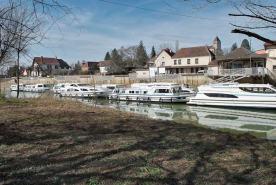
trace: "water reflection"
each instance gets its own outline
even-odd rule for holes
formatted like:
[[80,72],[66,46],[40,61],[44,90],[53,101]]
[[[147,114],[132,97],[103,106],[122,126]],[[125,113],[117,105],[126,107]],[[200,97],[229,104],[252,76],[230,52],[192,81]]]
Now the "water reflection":
[[196,113],[198,118],[198,123],[209,127],[213,129],[218,129],[226,131],[234,130],[239,132],[246,132],[261,138],[276,139],[276,110],[270,110],[248,109],[239,109],[221,108],[198,106],[191,106],[191,111]]
[[[236,133],[249,133],[257,137],[262,138],[271,139],[276,139],[276,110],[243,109],[218,108],[212,107],[195,106],[191,106],[184,104],[154,104],[146,103],[124,102],[113,102],[105,101],[105,103],[98,103],[102,106],[106,106],[118,109],[123,111],[146,115],[151,118],[167,120],[174,120],[172,121],[187,123],[188,120],[191,123],[195,123],[202,126],[229,132]],[[90,106],[94,102],[90,101]]]

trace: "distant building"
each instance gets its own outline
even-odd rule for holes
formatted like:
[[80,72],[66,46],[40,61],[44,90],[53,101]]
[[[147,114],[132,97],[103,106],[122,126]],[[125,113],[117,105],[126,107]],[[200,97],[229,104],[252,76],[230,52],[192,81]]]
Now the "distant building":
[[53,58],[47,58],[42,56],[40,57],[34,57],[33,61],[32,68],[31,76],[46,76],[51,74],[55,74],[64,75],[69,74],[71,68],[66,62],[61,59],[57,59],[57,57]]
[[217,56],[222,56],[223,54],[223,52],[221,48],[221,42],[219,38],[217,37],[216,37],[213,42],[213,45],[212,46],[208,46],[209,50]]
[[88,71],[92,69],[93,67],[94,69],[96,65],[96,68],[99,62],[91,61],[83,61],[82,63],[81,70],[84,71]]

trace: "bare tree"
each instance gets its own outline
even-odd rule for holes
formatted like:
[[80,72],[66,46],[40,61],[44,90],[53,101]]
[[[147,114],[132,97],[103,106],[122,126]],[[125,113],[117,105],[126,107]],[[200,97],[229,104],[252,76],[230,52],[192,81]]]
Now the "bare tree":
[[138,46],[130,46],[126,48],[122,47],[119,50],[119,52],[122,58],[124,65],[124,67],[133,67],[137,65],[136,56]]
[[163,49],[169,48],[167,49],[173,50],[173,45],[170,43],[162,43],[164,44],[160,44],[159,47],[159,51],[156,53],[160,53]]
[[231,48],[223,48],[223,55],[225,55],[231,52]]
[[[271,3],[274,1],[260,0],[175,0],[176,2],[180,2],[189,3],[192,8],[196,10],[201,10],[210,5],[215,5],[220,4],[232,6],[238,13],[229,13],[228,15],[232,17],[236,17],[243,18],[241,22],[237,22],[229,23],[237,28],[230,31],[233,33],[237,33],[246,35],[274,45],[276,45],[276,42],[264,36],[257,34],[257,30],[266,29],[270,29],[274,31],[276,27],[276,5]],[[162,1],[169,4],[164,0]],[[256,31],[250,31],[254,29]]]

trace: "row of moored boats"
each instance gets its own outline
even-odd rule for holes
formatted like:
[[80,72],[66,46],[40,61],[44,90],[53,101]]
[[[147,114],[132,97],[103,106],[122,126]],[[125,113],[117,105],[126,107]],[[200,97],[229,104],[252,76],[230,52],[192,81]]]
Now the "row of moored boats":
[[[155,102],[180,102],[195,105],[220,106],[237,107],[271,108],[276,108],[276,88],[269,84],[242,84],[235,82],[226,82],[228,83],[207,84],[199,86],[197,91],[189,87],[188,84],[183,85],[175,83],[135,83],[128,87],[124,84],[108,84],[93,87],[87,84],[79,83],[62,83],[50,88],[45,84],[27,85],[21,88],[23,91],[42,92],[50,90],[63,96],[76,97],[107,97],[111,100],[122,101]],[[11,90],[18,90],[16,85],[16,89],[11,87]]]

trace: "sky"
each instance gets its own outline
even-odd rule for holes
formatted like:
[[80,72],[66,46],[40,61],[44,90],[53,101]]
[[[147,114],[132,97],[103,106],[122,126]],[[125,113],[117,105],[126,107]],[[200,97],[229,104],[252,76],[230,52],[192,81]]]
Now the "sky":
[[[142,40],[149,56],[153,45],[158,52],[160,45],[168,44],[174,47],[177,40],[179,43],[179,48],[192,47],[208,45],[212,45],[214,38],[218,36],[222,44],[222,48],[230,48],[235,41],[239,47],[243,39],[248,39],[251,43],[252,48],[255,50],[263,49],[263,42],[254,38],[250,38],[244,35],[230,33],[235,28],[228,23],[243,23],[243,20],[228,16],[228,13],[236,13],[234,8],[222,4],[209,6],[201,10],[192,9],[190,5],[185,3],[174,0],[81,0],[59,0],[58,3],[71,7],[79,22],[73,22],[72,24],[70,19],[65,19],[66,24],[59,24],[59,27],[53,27],[47,34],[48,39],[43,41],[43,46],[33,45],[30,50],[30,56],[35,57],[39,56],[48,57],[56,57],[65,61],[70,65],[74,65],[79,61],[100,61],[104,60],[105,54],[116,48],[139,45]],[[268,30],[261,30],[259,33],[266,36],[276,37]],[[31,65],[33,59],[29,58],[24,62],[27,65]]]

